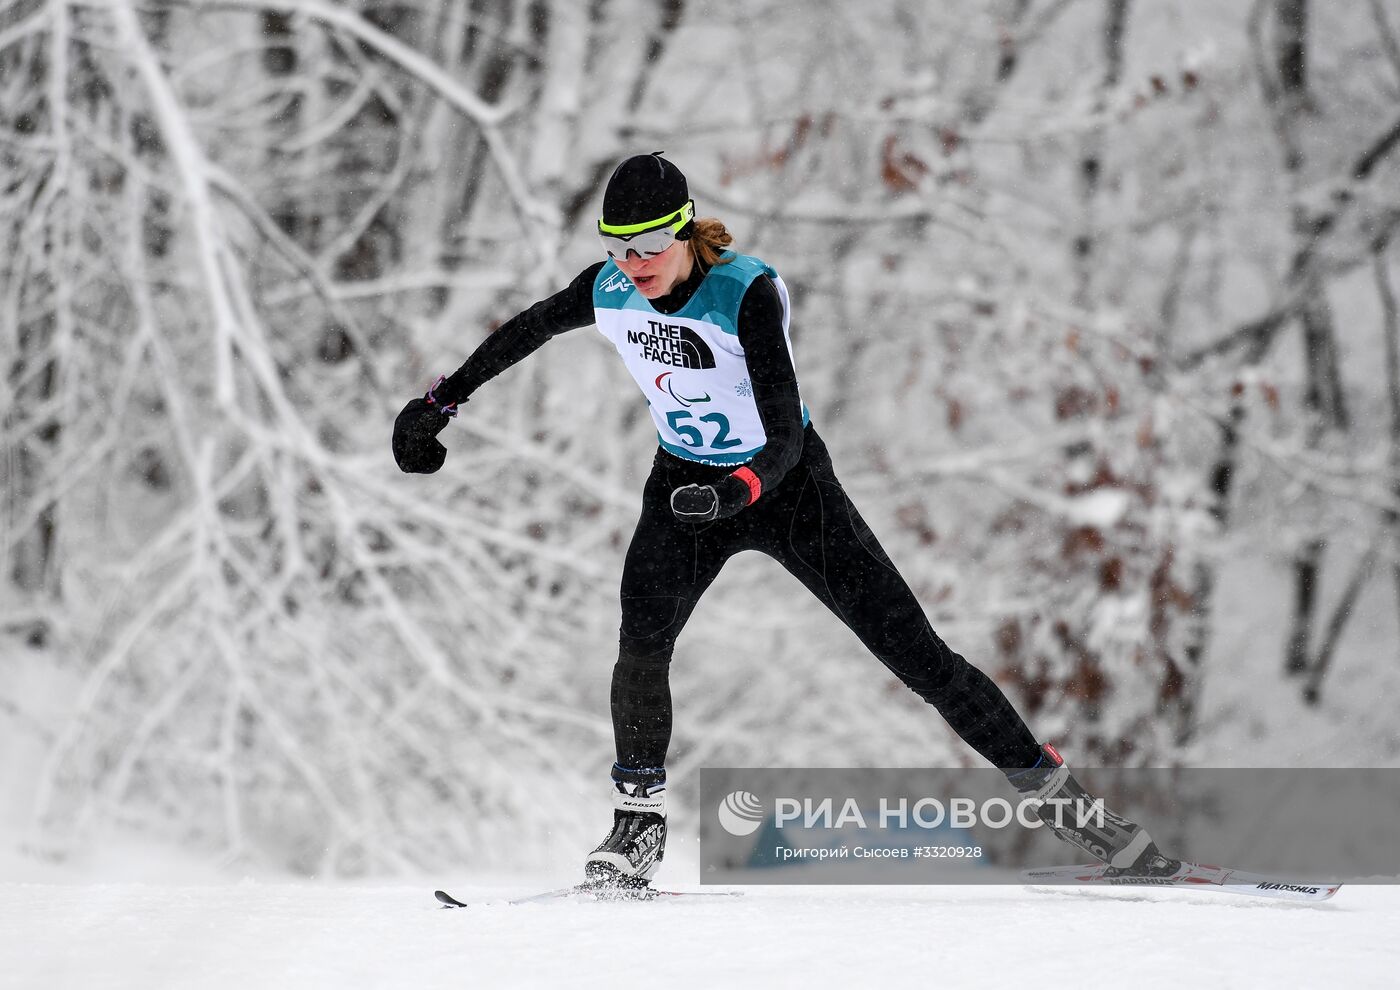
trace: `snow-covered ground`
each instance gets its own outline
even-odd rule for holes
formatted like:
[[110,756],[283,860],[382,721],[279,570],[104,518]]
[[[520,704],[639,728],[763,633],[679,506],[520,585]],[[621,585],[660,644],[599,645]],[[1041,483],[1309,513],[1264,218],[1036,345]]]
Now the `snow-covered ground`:
[[[0,880],[0,988],[246,988],[620,987],[869,987],[1093,986],[1103,981],[1135,987],[1395,987],[1400,969],[1400,891],[1392,887],[1347,887],[1325,905],[1301,905],[1201,891],[987,887],[751,887],[740,897],[629,903],[488,904],[464,910],[440,909],[430,893],[439,884],[468,900],[532,893],[568,878],[493,878],[489,885],[455,876],[376,886],[201,877],[198,882],[172,883],[169,868],[152,871],[153,882]],[[680,889],[683,870],[667,865],[665,885]]]
[[[225,886],[0,884],[0,986],[22,988],[523,987],[619,987],[633,982],[665,988],[714,987],[1006,986],[1028,980],[1039,986],[1092,986],[1101,978],[1132,987],[1395,987],[1400,965],[1400,895],[1392,887],[1347,888],[1326,905],[1304,906],[1201,892],[1061,890],[981,887],[757,888],[740,897],[640,903],[555,903],[438,909],[426,885],[373,887],[249,882]],[[488,888],[457,885],[458,894],[485,897],[527,890],[518,885]]]

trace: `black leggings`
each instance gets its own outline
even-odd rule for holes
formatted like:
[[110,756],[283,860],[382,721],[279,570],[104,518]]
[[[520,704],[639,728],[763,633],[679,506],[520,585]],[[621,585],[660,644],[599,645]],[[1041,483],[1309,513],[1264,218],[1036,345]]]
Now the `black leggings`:
[[672,490],[688,483],[714,483],[729,471],[681,460],[659,449],[644,490],[641,516],[626,557],[621,586],[622,613],[619,657],[612,680],[611,703],[617,753],[614,777],[640,781],[660,779],[673,727],[668,670],[675,642],[698,601],[732,554],[757,549],[778,561],[857,635],[863,644],[908,687],[937,709],[961,738],[997,768],[1033,767],[1040,756],[1037,740],[997,686],[937,637],[914,595],[847,496],[835,474],[827,448],[809,424],[800,460],[774,489],[732,518],[698,525],[680,522],[673,516],[669,501]]

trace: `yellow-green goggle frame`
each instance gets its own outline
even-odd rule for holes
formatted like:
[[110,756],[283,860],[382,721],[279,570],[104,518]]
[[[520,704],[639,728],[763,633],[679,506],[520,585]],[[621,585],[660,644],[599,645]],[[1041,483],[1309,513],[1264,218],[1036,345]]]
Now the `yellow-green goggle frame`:
[[690,200],[679,210],[660,219],[629,225],[610,225],[599,219],[598,228],[600,237],[609,256],[616,260],[624,260],[630,250],[644,258],[656,256],[669,249],[676,240],[678,232],[694,219],[694,201]]

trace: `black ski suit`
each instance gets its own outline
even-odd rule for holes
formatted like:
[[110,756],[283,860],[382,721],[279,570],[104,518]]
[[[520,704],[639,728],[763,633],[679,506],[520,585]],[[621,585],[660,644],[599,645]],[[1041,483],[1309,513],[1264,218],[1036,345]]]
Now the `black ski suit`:
[[[735,516],[699,524],[679,521],[671,510],[670,493],[685,484],[716,484],[733,470],[684,460],[659,447],[643,492],[641,515],[626,556],[621,584],[620,654],[612,678],[611,703],[617,755],[613,776],[622,782],[660,782],[673,725],[668,669],[676,641],[698,601],[728,559],[742,550],[759,550],[778,561],[857,635],[863,644],[908,687],[938,710],[960,737],[998,769],[1034,767],[1041,756],[1037,740],[997,686],[937,637],[915,596],[852,503],[835,474],[828,451],[812,425],[803,426],[795,375],[783,330],[781,301],[771,279],[760,276],[742,297],[737,330],[767,441],[747,467],[762,481],[762,496]],[[593,288],[602,262],[582,272],[566,289],[522,312],[489,337],[437,391],[444,403],[460,399],[558,334],[594,322]],[[649,302],[660,313],[680,311],[708,273],[697,263],[690,277],[664,297]]]

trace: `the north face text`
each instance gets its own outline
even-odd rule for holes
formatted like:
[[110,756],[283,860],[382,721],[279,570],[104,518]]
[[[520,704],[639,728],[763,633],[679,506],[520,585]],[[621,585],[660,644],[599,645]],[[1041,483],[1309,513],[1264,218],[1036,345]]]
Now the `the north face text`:
[[716,366],[713,354],[706,342],[696,333],[688,327],[647,320],[648,330],[628,330],[627,337],[629,343],[641,345],[641,357],[651,362],[674,367],[690,369],[708,369]]

